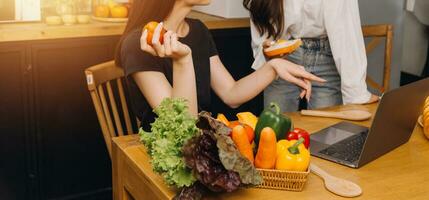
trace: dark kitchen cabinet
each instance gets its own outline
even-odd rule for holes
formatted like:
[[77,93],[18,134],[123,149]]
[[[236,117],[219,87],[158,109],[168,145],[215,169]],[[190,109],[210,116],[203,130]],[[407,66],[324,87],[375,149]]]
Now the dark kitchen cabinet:
[[83,72],[85,68],[99,63],[108,61],[112,59],[117,38],[94,38],[74,39],[59,41],[53,41],[35,42],[31,44],[31,54],[35,100],[35,117],[37,121],[36,131],[39,147],[38,152],[41,193],[42,199],[50,199],[63,197],[72,194],[77,194],[111,188],[111,176],[110,159],[106,150],[104,142],[86,85],[86,81]]
[[87,88],[83,70],[90,66],[113,59],[114,52],[119,36],[114,37],[103,37],[57,40],[14,42],[0,44],[0,187],[0,199],[4,200],[59,199],[111,199],[111,170],[110,161]]
[[24,43],[5,43],[0,45],[0,199],[27,199],[31,187],[30,182],[34,178],[35,168],[32,162],[34,160],[31,152],[32,148],[29,141],[31,139],[30,135],[31,130],[28,116],[30,109],[28,93],[28,84],[26,84],[26,78],[29,74],[28,67],[28,53]]
[[[0,43],[0,200],[87,199],[111,199],[111,168],[110,161],[87,87],[84,73],[84,69],[90,66],[113,59],[116,46],[120,36],[97,37],[35,41]],[[225,65],[237,80],[253,71],[249,68],[252,62],[252,55],[250,47],[250,33],[248,29],[233,29],[229,30],[216,30],[212,31],[221,58]],[[258,113],[262,108],[262,97],[260,96],[237,109],[229,109],[213,94],[213,112],[224,112],[228,117],[239,111],[248,110]]]

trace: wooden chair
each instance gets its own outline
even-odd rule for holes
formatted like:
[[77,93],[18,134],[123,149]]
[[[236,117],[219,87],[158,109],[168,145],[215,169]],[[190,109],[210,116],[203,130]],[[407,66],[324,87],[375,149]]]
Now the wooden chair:
[[363,26],[362,29],[364,37],[373,38],[366,47],[366,53],[368,54],[372,52],[377,46],[381,44],[385,37],[385,41],[384,68],[383,79],[382,84],[379,84],[371,78],[372,77],[367,76],[367,84],[377,90],[381,93],[383,93],[389,89],[390,82],[391,64],[392,47],[393,39],[393,26],[385,24],[383,25],[373,25]]
[[[124,133],[131,134],[133,133],[132,125],[122,82],[124,75],[123,69],[115,65],[114,61],[111,61],[90,67],[85,70],[88,88],[93,102],[105,142],[110,156],[111,156],[112,142],[112,137],[123,136]],[[120,105],[122,109],[122,119],[120,116],[116,97],[119,97]],[[115,94],[113,89],[115,85],[118,87]],[[108,101],[106,100],[105,91],[107,91]],[[126,128],[124,132],[123,123],[125,124]]]

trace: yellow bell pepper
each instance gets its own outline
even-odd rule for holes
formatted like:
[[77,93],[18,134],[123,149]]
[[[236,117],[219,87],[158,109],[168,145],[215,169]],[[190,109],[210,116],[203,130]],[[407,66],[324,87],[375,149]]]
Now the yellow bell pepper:
[[249,125],[254,131],[258,120],[258,119],[253,113],[249,112],[241,112],[236,115],[240,123]]
[[227,126],[229,126],[230,122],[229,121],[224,114],[220,113],[217,115],[217,120],[223,123]]
[[301,137],[298,141],[294,140],[289,141],[285,140],[282,140],[277,143],[277,150],[278,152],[276,162],[276,169],[280,170],[293,171],[307,171],[310,161],[310,153],[305,147],[303,143],[305,139]]

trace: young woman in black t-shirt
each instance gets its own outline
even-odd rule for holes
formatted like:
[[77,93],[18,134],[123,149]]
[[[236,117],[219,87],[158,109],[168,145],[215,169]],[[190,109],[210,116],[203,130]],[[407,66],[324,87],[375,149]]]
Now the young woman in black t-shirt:
[[[233,79],[222,63],[217,53],[215,45],[208,29],[198,20],[185,18],[191,10],[194,5],[208,5],[211,0],[163,0],[161,4],[159,0],[134,0],[131,10],[128,23],[120,42],[116,57],[116,61],[119,66],[123,67],[125,71],[134,112],[142,121],[143,128],[149,131],[149,124],[153,121],[155,116],[151,109],[160,104],[163,99],[169,97],[181,97],[188,100],[190,112],[195,115],[198,111],[210,109],[210,88],[227,104],[234,108],[253,98],[278,77],[302,87],[301,97],[311,95],[311,81],[325,82],[323,80],[307,72],[300,66],[283,59],[273,59],[251,74],[237,81]],[[147,32],[141,29],[150,21],[164,22],[158,25],[153,36],[152,45],[147,44]],[[164,44],[159,42],[161,28],[168,30],[164,36]]]

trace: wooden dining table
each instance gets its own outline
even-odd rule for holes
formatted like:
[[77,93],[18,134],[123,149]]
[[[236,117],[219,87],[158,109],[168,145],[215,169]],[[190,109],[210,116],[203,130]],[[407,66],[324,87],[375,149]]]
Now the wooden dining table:
[[[316,164],[332,175],[355,182],[362,187],[363,194],[355,199],[384,199],[391,200],[414,199],[429,199],[429,141],[424,135],[421,127],[417,123],[409,141],[401,146],[373,161],[358,169],[354,169],[311,156],[311,162]],[[178,190],[165,184],[161,176],[153,172],[150,162],[150,158],[146,153],[145,147],[140,143],[138,135],[131,135],[113,138],[113,152],[112,157],[113,169],[113,194],[115,200],[134,199],[138,200],[173,199]],[[287,199],[303,200],[308,199],[345,199],[326,190],[322,179],[311,173],[302,192],[298,192],[252,188],[244,188],[230,193],[214,194],[208,195],[205,199],[264,199],[268,200]],[[312,133],[342,121],[338,119],[302,116],[298,113],[287,113],[292,119],[295,126],[305,129]],[[369,105],[351,105],[328,108],[325,110],[332,110],[365,109],[374,114],[378,104]],[[373,117],[368,120],[354,123],[370,127]],[[379,146],[383,145],[383,141],[379,141]]]

